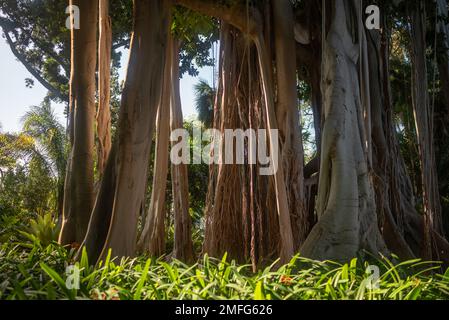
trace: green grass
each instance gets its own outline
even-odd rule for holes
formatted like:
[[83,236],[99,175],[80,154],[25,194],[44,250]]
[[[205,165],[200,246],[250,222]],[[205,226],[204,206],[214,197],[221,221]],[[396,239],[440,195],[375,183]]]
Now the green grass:
[[238,265],[225,257],[220,260],[205,257],[195,265],[188,266],[178,261],[167,262],[143,258],[114,261],[108,257],[105,262],[95,268],[90,266],[85,255],[76,265],[81,269],[79,290],[67,288],[65,271],[67,266],[71,265],[73,253],[53,244],[45,247],[38,245],[25,247],[21,245],[4,244],[0,249],[0,299],[100,299],[123,300],[134,299],[139,300],[172,299],[228,299],[257,300],[261,299],[286,300],[328,299],[335,300],[351,299],[384,300],[449,299],[449,269],[445,274],[437,273],[442,268],[437,264],[424,262],[417,260],[394,264],[386,259],[373,262],[381,269],[378,289],[368,287],[370,274],[366,271],[369,263],[355,259],[346,265],[332,262],[318,262],[296,257],[288,264],[276,270],[272,266],[253,274],[249,265]]

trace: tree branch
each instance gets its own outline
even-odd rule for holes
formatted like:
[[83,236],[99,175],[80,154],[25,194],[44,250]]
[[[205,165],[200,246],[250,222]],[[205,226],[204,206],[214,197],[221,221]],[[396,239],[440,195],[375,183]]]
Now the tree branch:
[[25,67],[31,74],[33,76],[51,93],[56,97],[64,101],[68,101],[68,96],[63,94],[40,75],[38,71],[33,68],[21,53],[17,50],[16,45],[11,38],[7,30],[6,31],[2,24],[1,26],[3,29],[5,37],[9,46],[10,46],[11,50],[14,55]]
[[239,4],[228,5],[221,3],[219,3],[215,0],[175,0],[175,4],[177,4],[197,12],[220,19],[232,25],[244,33],[248,34],[252,38],[257,37],[260,33],[260,29],[262,25],[262,20],[259,11],[251,6],[249,9],[249,19],[248,19],[246,6]]
[[125,39],[117,43],[112,46],[112,50],[116,50],[122,47],[126,46],[130,44],[130,38],[126,39]]

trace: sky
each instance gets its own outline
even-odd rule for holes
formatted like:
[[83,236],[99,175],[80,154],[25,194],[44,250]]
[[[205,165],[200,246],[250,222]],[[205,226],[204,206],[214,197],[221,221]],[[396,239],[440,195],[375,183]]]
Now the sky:
[[[28,110],[30,106],[39,105],[43,100],[46,94],[46,90],[38,81],[33,78],[22,64],[15,58],[5,40],[0,37],[0,117],[1,131],[6,132],[19,132],[22,126],[21,119]],[[200,69],[199,77],[195,78],[185,75],[180,83],[182,103],[184,118],[189,118],[195,115],[193,86],[201,79],[207,80],[211,84],[212,74],[212,68]],[[54,111],[64,126],[65,122],[63,113],[64,109],[64,105],[53,104]],[[122,78],[125,75],[128,55],[126,51],[122,58],[122,69],[120,73]],[[25,85],[25,78],[32,78],[36,81],[33,88],[27,88]]]

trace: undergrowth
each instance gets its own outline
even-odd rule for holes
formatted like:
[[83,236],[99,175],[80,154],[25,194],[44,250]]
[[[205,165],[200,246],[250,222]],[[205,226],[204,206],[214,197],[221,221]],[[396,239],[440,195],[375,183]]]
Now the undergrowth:
[[[3,244],[0,248],[0,299],[94,299],[111,300],[218,299],[260,300],[265,299],[283,300],[332,299],[396,300],[437,299],[449,299],[449,270],[442,274],[440,264],[414,260],[395,264],[386,259],[379,260],[368,263],[356,258],[347,264],[311,261],[297,256],[287,265],[277,268],[272,265],[253,274],[249,265],[238,265],[224,257],[220,260],[204,257],[194,265],[186,265],[178,261],[167,262],[161,259],[157,260],[140,257],[135,259],[111,260],[110,256],[96,267],[89,265],[85,253],[79,262],[73,263],[72,258],[74,253],[54,244],[43,246],[37,242],[33,244]],[[74,273],[66,274],[69,265],[75,265],[80,269],[79,288],[69,289]],[[378,267],[379,277],[377,282],[374,271]]]

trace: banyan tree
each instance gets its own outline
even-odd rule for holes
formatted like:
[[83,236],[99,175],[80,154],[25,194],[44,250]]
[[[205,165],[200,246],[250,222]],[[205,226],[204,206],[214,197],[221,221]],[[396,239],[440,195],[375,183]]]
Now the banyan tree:
[[[81,14],[80,28],[71,31],[70,126],[71,150],[65,188],[63,225],[60,240],[63,244],[79,243],[86,249],[92,262],[104,258],[110,249],[114,257],[130,257],[142,251],[158,257],[166,254],[167,211],[173,211],[174,235],[173,257],[186,261],[195,260],[189,202],[188,164],[170,164],[171,132],[183,126],[180,92],[180,67],[184,42],[176,31],[176,11],[183,10],[213,19],[218,35],[217,85],[214,96],[212,128],[223,134],[228,130],[277,130],[278,136],[265,135],[270,160],[279,159],[273,175],[260,175],[260,164],[251,162],[253,138],[249,133],[244,142],[244,163],[210,163],[204,214],[204,240],[202,253],[217,257],[227,254],[233,259],[252,262],[254,268],[279,258],[284,263],[297,253],[313,259],[346,261],[364,252],[377,256],[393,254],[403,259],[417,257],[449,261],[448,210],[442,199],[447,186],[437,178],[447,156],[437,142],[444,139],[449,118],[449,91],[447,1],[415,0],[411,1],[309,0],[134,0],[130,56],[123,90],[115,139],[111,143],[109,99],[111,32],[108,0],[71,0],[70,4],[79,7]],[[406,112],[412,115],[413,127],[409,128],[417,148],[418,178],[411,175],[398,132],[401,126],[396,119]],[[316,151],[312,161],[305,161],[300,101],[309,101],[313,116]],[[399,46],[410,71],[405,98],[394,91],[396,82],[392,68],[394,49]],[[213,140],[214,151],[219,157],[227,150],[222,140]],[[95,153],[99,180],[95,184],[93,172]],[[171,198],[166,197],[168,176],[171,180]],[[145,196],[149,184],[151,188],[150,202]],[[153,168],[152,179],[148,179],[150,162]],[[399,102],[405,111],[397,112]]]

